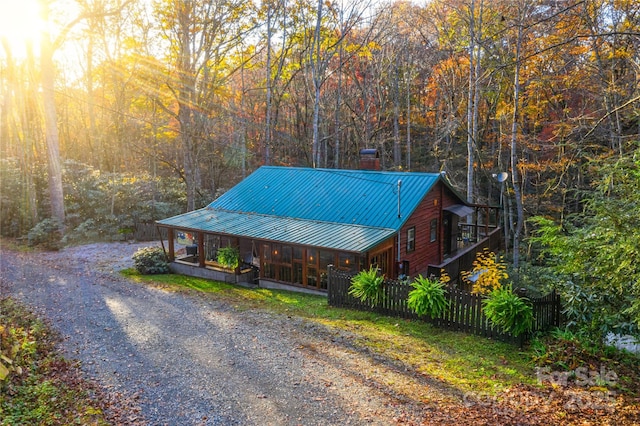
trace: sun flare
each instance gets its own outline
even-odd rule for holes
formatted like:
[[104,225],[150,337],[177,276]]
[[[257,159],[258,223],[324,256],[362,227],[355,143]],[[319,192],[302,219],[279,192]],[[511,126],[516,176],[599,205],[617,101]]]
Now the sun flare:
[[1,52],[6,53],[6,46],[10,49],[12,55],[20,56],[24,54],[29,43],[38,45],[41,32],[45,27],[45,24],[41,18],[39,0],[0,0],[0,40],[2,44]]

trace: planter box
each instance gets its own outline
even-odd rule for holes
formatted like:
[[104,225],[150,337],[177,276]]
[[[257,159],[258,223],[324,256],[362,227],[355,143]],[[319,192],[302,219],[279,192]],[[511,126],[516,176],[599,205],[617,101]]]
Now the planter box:
[[238,273],[231,270],[208,265],[203,268],[196,265],[192,265],[180,262],[172,262],[169,266],[173,273],[191,276],[229,283],[254,286],[254,277],[252,269],[248,269],[238,270]]

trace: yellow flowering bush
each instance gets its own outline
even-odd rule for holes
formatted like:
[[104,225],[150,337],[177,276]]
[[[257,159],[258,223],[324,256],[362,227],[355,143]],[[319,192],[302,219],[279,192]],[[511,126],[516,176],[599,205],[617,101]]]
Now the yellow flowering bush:
[[465,271],[461,273],[463,280],[472,284],[472,293],[486,295],[495,290],[502,288],[502,283],[509,278],[506,271],[507,265],[494,253],[485,248],[482,252],[478,253],[473,263],[473,269],[470,271]]

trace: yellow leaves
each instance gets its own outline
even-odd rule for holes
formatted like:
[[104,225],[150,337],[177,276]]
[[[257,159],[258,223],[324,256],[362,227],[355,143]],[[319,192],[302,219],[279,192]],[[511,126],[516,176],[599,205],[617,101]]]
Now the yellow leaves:
[[[9,372],[8,368],[4,366],[2,362],[0,362],[0,381],[4,380],[7,376],[8,376]],[[3,358],[4,360],[4,357]]]
[[439,278],[439,281],[444,284],[448,284],[451,280],[450,276],[447,273],[444,269],[441,269],[441,274]]
[[19,375],[22,372],[20,367],[13,367],[13,360],[16,356],[20,348],[20,343],[15,341],[15,335],[20,333],[18,332],[22,330],[9,329],[0,323],[0,381],[4,380],[12,371],[16,371]]
[[473,268],[471,271],[465,271],[461,273],[462,278],[467,282],[472,283],[472,293],[479,294],[488,294],[497,289],[501,288],[503,283],[508,277],[506,270],[506,264],[494,253],[485,248],[482,252],[477,254],[476,259],[472,264]]

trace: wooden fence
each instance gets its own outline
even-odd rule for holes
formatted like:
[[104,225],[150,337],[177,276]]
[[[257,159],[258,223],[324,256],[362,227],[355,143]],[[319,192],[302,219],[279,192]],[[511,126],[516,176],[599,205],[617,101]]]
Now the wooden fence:
[[[384,296],[381,303],[374,306],[364,303],[349,294],[353,274],[342,272],[330,266],[328,273],[328,302],[330,306],[341,307],[377,312],[386,315],[403,318],[418,319],[417,315],[410,310],[407,305],[408,294],[412,288],[408,282],[393,280],[384,280]],[[529,336],[516,337],[501,332],[490,323],[482,310],[482,301],[485,297],[457,288],[448,288],[447,295],[450,305],[446,313],[440,317],[426,320],[437,327],[488,337],[499,340],[522,344]],[[532,332],[545,331],[560,325],[561,317],[561,306],[559,296],[554,292],[544,297],[530,299],[533,309],[535,319]]]
[[166,239],[166,235],[161,235],[159,228],[155,224],[151,222],[140,222],[135,224],[132,237],[137,241],[151,241],[158,240],[162,238]]

